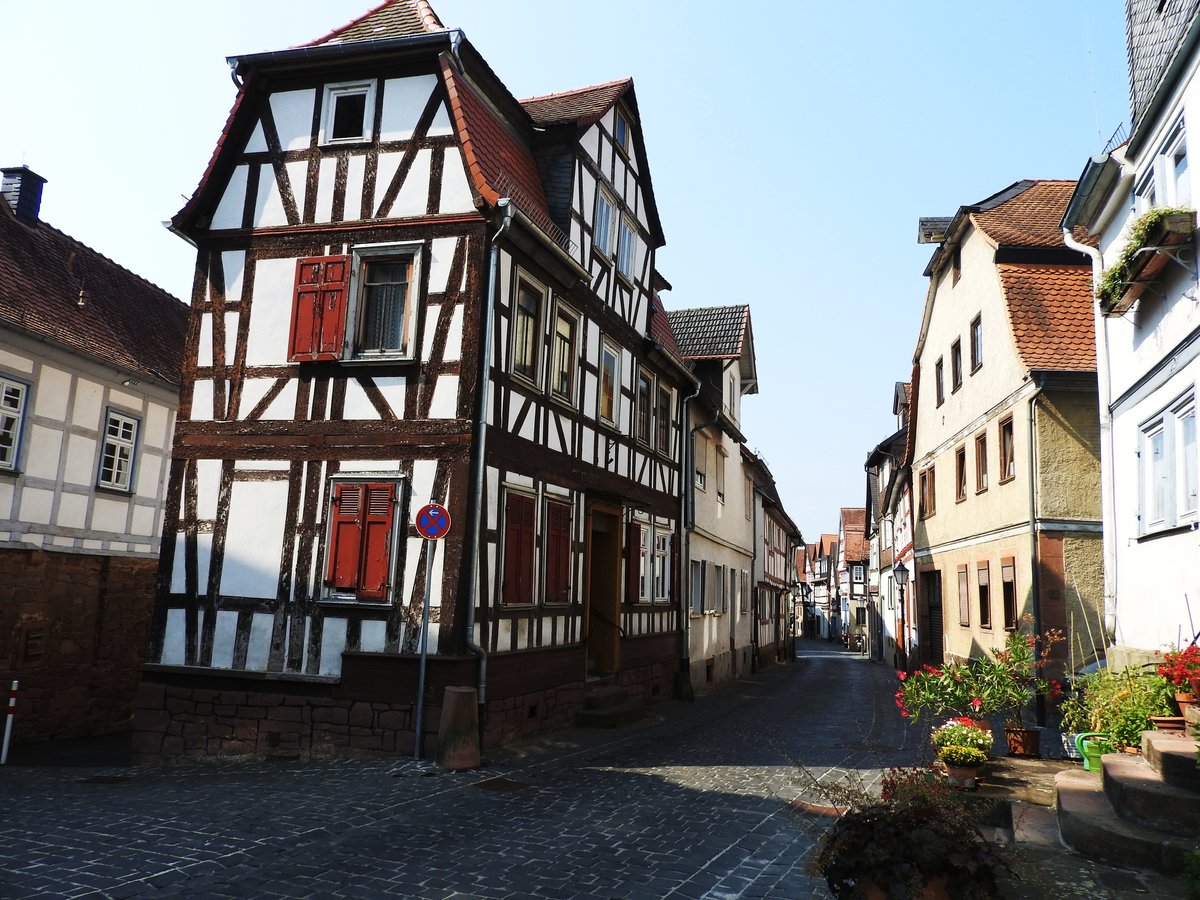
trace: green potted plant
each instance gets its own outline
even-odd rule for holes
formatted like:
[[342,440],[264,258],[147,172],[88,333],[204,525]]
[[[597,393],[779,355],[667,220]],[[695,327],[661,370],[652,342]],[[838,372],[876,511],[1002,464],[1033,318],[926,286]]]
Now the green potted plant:
[[1174,698],[1180,709],[1181,715],[1186,715],[1186,708],[1197,702],[1200,691],[1200,646],[1192,644],[1181,650],[1171,650],[1160,654],[1163,660],[1156,667],[1156,673],[1174,687]]
[[978,748],[967,746],[948,745],[938,749],[938,757],[946,767],[948,781],[954,786],[969,789],[975,788],[979,770],[987,760],[987,754]]
[[1076,695],[1064,703],[1068,724],[1081,733],[1106,733],[1117,747],[1140,747],[1142,732],[1151,729],[1151,717],[1172,715],[1172,685],[1147,667],[1133,667],[1117,672],[1103,669],[1076,678]]
[[935,750],[940,752],[943,748],[951,746],[968,747],[981,751],[985,756],[990,756],[993,748],[993,737],[990,729],[973,719],[966,717],[952,719],[932,731],[930,740]]
[[851,796],[839,798],[845,811],[824,835],[807,863],[808,873],[825,879],[834,897],[916,898],[920,897],[987,898],[998,896],[997,877],[1005,866],[994,844],[985,839],[975,822],[981,808],[977,797],[953,790],[928,768],[889,769],[884,776],[881,796],[872,796],[861,790],[851,790]]

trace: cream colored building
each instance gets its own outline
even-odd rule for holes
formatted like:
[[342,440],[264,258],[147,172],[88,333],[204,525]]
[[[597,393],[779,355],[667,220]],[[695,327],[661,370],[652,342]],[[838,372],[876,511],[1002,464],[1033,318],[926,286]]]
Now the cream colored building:
[[1072,630],[1073,643],[1089,644],[1088,631],[1099,640],[1102,599],[1098,421],[1090,269],[1086,255],[1065,248],[1058,224],[1075,183],[1066,181],[1021,181],[947,219],[922,219],[921,241],[938,245],[925,272],[930,281],[914,362],[916,379],[913,449],[915,587],[921,619],[919,626],[933,657],[970,657],[998,645],[1029,615],[1038,630],[1054,627]]

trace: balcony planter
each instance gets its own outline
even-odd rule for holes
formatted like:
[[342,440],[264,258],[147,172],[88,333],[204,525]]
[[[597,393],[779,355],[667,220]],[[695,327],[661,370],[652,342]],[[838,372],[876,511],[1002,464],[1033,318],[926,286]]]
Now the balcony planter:
[[1106,315],[1119,315],[1128,310],[1149,285],[1153,284],[1171,261],[1171,256],[1161,251],[1191,242],[1196,229],[1196,210],[1181,208],[1157,208],[1151,210],[1136,220],[1131,227],[1129,239],[1116,263],[1104,272],[1097,293],[1101,311]]

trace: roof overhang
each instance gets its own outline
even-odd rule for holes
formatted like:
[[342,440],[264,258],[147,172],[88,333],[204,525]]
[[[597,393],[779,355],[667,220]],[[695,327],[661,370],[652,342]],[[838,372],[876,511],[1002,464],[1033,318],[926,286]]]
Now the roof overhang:
[[355,41],[346,43],[296,47],[288,49],[227,57],[227,62],[239,77],[251,68],[284,70],[301,67],[309,67],[315,63],[338,63],[349,58],[366,60],[375,57],[386,57],[394,60],[398,54],[427,51],[432,48],[451,47],[464,37],[459,29],[451,29],[443,32],[406,36],[369,41]]
[[1120,177],[1122,167],[1113,157],[1112,153],[1101,153],[1090,158],[1084,167],[1061,221],[1061,227],[1068,230],[1080,225],[1090,228],[1104,208],[1114,186]]

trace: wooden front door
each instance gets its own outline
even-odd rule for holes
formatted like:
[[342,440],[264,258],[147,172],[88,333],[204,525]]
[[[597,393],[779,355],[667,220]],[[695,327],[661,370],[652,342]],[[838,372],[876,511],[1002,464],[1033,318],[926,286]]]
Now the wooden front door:
[[621,577],[620,509],[599,504],[592,504],[588,511],[587,546],[587,585],[584,614],[587,639],[587,667],[590,674],[615,672],[619,670]]

